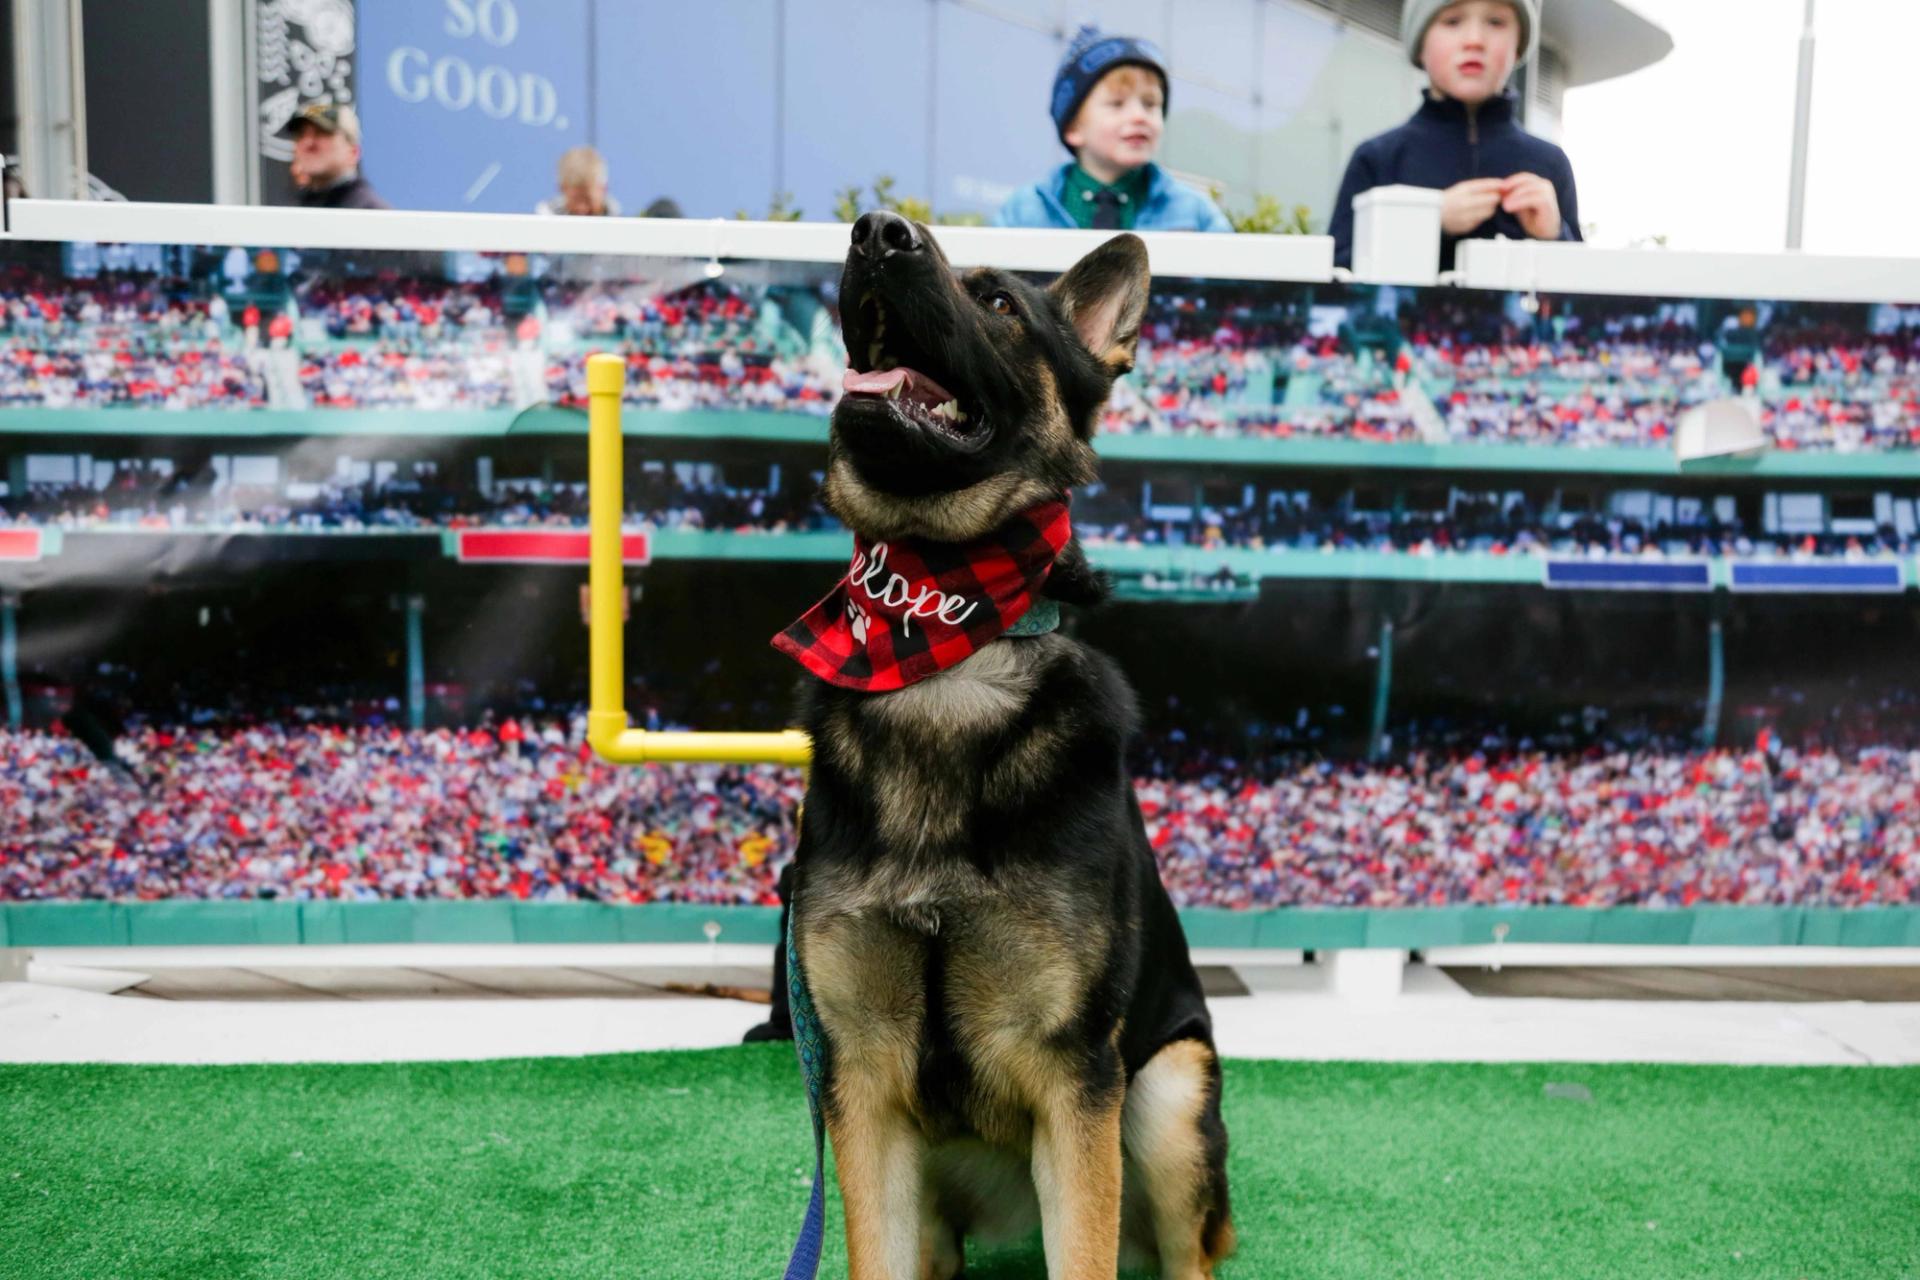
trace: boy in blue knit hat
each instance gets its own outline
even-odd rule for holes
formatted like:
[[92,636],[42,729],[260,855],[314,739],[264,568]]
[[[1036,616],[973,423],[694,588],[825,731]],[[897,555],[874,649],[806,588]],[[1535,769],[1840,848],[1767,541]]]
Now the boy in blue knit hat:
[[1207,195],[1170,177],[1152,160],[1163,135],[1169,80],[1161,55],[1152,43],[1135,37],[1107,36],[1090,24],[1079,29],[1055,77],[1050,112],[1061,142],[1076,158],[1036,184],[1013,193],[991,221],[994,226],[1231,232],[1231,223]]

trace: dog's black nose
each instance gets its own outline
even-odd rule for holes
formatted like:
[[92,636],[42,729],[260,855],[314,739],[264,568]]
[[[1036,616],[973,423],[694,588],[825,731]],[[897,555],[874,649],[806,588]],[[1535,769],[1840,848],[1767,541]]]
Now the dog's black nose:
[[912,253],[922,249],[923,242],[913,222],[891,211],[877,210],[862,215],[853,225],[851,239],[853,246],[863,252],[869,259],[877,261],[895,252]]

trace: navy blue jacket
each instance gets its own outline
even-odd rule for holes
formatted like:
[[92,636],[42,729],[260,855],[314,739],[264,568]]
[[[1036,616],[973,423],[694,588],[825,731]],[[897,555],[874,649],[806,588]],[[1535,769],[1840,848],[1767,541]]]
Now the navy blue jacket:
[[[1351,266],[1354,196],[1373,188],[1396,183],[1441,190],[1471,178],[1506,178],[1525,171],[1547,179],[1555,188],[1561,216],[1561,240],[1580,241],[1576,188],[1570,161],[1561,147],[1524,131],[1514,120],[1514,100],[1511,94],[1492,99],[1471,110],[1458,101],[1428,95],[1408,123],[1361,143],[1351,157],[1336,198],[1329,230],[1335,240],[1335,263]],[[1465,237],[1442,234],[1441,270],[1454,267],[1455,246],[1461,238],[1527,238],[1518,218],[1498,208],[1492,217]]]

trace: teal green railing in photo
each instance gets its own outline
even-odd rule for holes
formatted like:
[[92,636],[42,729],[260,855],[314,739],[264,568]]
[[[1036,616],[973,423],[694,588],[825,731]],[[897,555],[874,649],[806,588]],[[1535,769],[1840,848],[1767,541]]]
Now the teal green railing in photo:
[[[427,901],[350,902],[201,901],[0,903],[0,946],[307,945],[393,943],[743,943],[772,945],[779,915],[774,907],[655,903],[636,904]],[[1920,907],[1862,908],[1779,907],[1609,908],[1459,906],[1403,909],[1287,908],[1246,911],[1197,909],[1180,912],[1189,940],[1195,947],[1311,949],[1432,947],[1508,943],[1656,945],[1920,947]],[[718,939],[708,939],[708,923],[720,925]]]

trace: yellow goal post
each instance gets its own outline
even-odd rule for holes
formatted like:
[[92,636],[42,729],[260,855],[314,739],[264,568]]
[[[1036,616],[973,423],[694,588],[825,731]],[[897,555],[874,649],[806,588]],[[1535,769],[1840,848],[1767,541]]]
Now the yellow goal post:
[[653,732],[630,727],[624,704],[624,585],[622,524],[624,501],[621,407],[626,374],[624,358],[610,353],[589,356],[586,372],[589,401],[589,489],[590,523],[589,605],[590,686],[587,737],[594,752],[609,763],[632,764],[652,762],[768,763],[806,767],[811,761],[809,735],[794,729],[775,732]]

